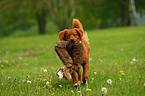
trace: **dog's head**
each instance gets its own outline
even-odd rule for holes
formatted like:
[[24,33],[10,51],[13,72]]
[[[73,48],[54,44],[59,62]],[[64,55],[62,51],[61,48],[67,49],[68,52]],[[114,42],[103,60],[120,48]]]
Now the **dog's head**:
[[69,41],[73,43],[74,42],[78,39],[80,39],[80,41],[83,35],[83,31],[77,28],[73,28],[75,29],[66,29],[60,32],[59,31],[59,36],[60,40],[62,40]]

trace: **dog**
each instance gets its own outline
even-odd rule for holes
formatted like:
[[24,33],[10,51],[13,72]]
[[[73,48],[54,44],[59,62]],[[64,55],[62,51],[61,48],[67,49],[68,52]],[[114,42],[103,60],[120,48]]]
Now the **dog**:
[[[83,62],[80,63],[82,64],[78,64],[74,65],[75,67],[72,73],[72,77],[74,85],[74,86],[78,86],[79,84],[79,81],[80,81],[82,83],[86,84],[88,79],[88,74],[90,59],[90,45],[89,47],[87,32],[84,32],[83,27],[79,20],[77,19],[73,19],[73,23],[72,25],[73,29],[66,29],[60,32],[59,31],[59,36],[60,40],[65,41],[67,41],[73,44],[75,41],[76,43],[78,39],[82,45],[83,49],[83,53],[82,57]],[[74,54],[71,52],[73,52],[71,48],[68,53],[69,53],[69,55],[73,58],[71,59],[75,58],[70,54]],[[83,78],[82,78],[80,70],[81,66],[83,67]],[[76,72],[77,74],[78,72],[78,78],[77,80]],[[80,80],[78,81],[78,79]]]

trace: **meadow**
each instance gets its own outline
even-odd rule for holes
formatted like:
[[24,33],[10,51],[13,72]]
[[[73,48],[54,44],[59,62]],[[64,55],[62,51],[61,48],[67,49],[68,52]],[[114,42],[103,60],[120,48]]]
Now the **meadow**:
[[[52,34],[28,36],[14,37],[10,36],[8,37],[0,38],[0,96],[52,96],[50,95],[57,96],[116,96],[145,96],[145,26],[139,26],[135,27],[112,28],[100,30],[88,30],[89,43],[91,48],[90,54],[89,77],[88,81],[88,85],[81,85],[77,88],[74,88],[73,85],[72,80],[66,81],[55,76],[56,71],[63,65],[56,53],[54,49],[55,44],[59,41],[58,34]],[[32,53],[31,52],[27,54],[26,51],[30,51],[31,49]],[[106,88],[105,91],[102,91],[102,88]],[[106,81],[111,78],[110,82]]]

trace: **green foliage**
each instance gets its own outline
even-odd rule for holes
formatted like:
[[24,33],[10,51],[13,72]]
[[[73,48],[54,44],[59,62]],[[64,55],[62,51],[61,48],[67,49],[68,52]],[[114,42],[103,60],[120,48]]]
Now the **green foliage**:
[[[102,95],[101,88],[106,87],[109,92],[105,96],[144,96],[145,92],[144,90],[145,86],[144,84],[145,78],[144,66],[145,60],[145,49],[144,51],[145,45],[145,26],[141,26],[137,27],[112,28],[109,29],[87,31],[88,33],[91,50],[90,55],[92,59],[90,63],[89,72],[88,88],[92,90],[87,92],[86,87],[82,85],[78,88],[74,88],[71,80],[66,82],[64,79],[60,79],[55,76],[55,72],[63,65],[59,58],[58,58],[56,53],[53,47],[59,41],[58,34],[44,35],[39,36],[23,37],[12,37],[0,38],[0,81],[0,92],[2,96],[6,96],[13,95],[17,96],[24,95],[37,95],[44,96],[48,95],[61,96],[79,96],[80,87],[81,87],[81,91],[83,96],[98,96]],[[21,56],[27,50],[32,50],[34,53],[34,55],[27,55]],[[107,82],[108,78],[112,80],[112,84],[110,86]],[[49,81],[51,86],[46,86],[46,81]],[[137,61],[131,63],[134,56]],[[121,75],[120,71],[123,71],[125,75]],[[27,83],[28,79],[32,82],[31,84]],[[48,69],[45,74],[44,69]],[[94,72],[98,73],[95,76]]]
[[[46,24],[47,18],[51,17],[50,21],[53,21],[58,30],[62,30],[66,28],[70,28],[71,24],[72,18],[78,18],[84,26],[84,29],[104,28],[108,27],[125,26],[129,25],[129,20],[130,22],[129,15],[129,1],[131,0],[111,0],[113,1],[105,0],[55,0],[21,0],[23,1],[17,0],[0,0],[0,34],[1,36],[5,35],[9,35],[16,30],[20,29],[21,30],[29,30],[33,25],[38,24],[37,32],[44,33],[47,26],[45,28],[45,22]],[[135,0],[136,9],[139,14],[144,15],[145,4],[145,0]]]

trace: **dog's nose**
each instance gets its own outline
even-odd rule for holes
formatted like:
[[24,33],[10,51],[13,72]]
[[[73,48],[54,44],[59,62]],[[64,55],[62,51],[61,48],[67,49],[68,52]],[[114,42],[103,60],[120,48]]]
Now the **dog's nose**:
[[71,39],[72,42],[74,42],[74,39]]

